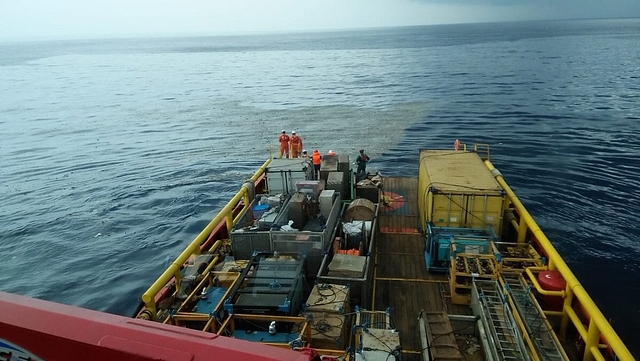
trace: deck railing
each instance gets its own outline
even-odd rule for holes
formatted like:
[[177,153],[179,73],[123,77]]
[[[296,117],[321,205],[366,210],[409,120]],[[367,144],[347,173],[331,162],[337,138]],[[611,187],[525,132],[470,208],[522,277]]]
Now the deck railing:
[[[525,242],[528,231],[533,235],[548,257],[548,264],[546,269],[557,270],[565,280],[567,285],[565,291],[547,291],[542,289],[538,283],[534,274],[538,269],[527,269],[527,274],[539,293],[564,297],[563,311],[559,313],[562,318],[560,329],[560,336],[565,337],[569,321],[573,324],[585,343],[585,349],[583,357],[583,361],[606,360],[600,349],[610,349],[618,360],[625,361],[630,361],[635,359],[570,269],[511,189],[507,184],[498,170],[487,159],[485,163],[507,195],[520,217],[516,228],[518,232],[518,242]],[[584,312],[588,318],[588,324],[586,328],[577,314]],[[575,297],[581,309],[577,310],[573,303]],[[601,337],[607,344],[599,344]]]
[[[181,267],[193,256],[200,254],[202,245],[207,241],[211,233],[223,222],[225,222],[227,232],[230,233],[234,225],[245,209],[251,205],[250,191],[247,187],[243,186],[236,194],[185,249],[149,288],[142,296],[142,301],[146,309],[150,314],[151,318],[157,317],[156,297],[161,290],[175,279],[178,283],[181,278]],[[254,184],[264,172],[271,160],[269,158],[256,172],[250,179]],[[235,219],[233,213],[237,206],[241,200],[245,200],[244,201],[242,210]],[[213,246],[221,244],[216,242]]]
[[474,145],[474,152],[478,154],[483,161],[490,160],[490,146],[489,144],[481,143],[477,143],[475,144]]

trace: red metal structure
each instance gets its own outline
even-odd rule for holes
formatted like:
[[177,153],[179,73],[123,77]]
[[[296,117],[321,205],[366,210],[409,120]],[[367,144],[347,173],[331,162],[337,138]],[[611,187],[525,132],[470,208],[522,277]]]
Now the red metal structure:
[[124,317],[36,299],[0,292],[0,361],[21,361],[90,360],[148,361],[155,360],[187,361],[208,360],[277,360],[306,361],[313,360],[313,355],[231,338],[218,336],[214,334],[166,325],[154,322]]

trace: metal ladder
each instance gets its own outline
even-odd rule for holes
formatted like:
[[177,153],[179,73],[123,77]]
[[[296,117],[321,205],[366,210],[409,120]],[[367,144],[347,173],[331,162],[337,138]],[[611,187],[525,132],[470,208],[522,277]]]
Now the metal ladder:
[[491,345],[493,355],[496,360],[531,360],[524,344],[524,342],[515,322],[513,315],[499,284],[497,281],[486,281],[474,280],[474,286],[482,312],[481,313],[481,318],[487,332],[491,336],[489,341]]
[[542,360],[557,361],[568,359],[558,340],[546,319],[534,296],[530,291],[531,289],[520,275],[503,275],[502,277],[507,291],[517,311],[521,318],[527,333],[535,346],[536,351]]

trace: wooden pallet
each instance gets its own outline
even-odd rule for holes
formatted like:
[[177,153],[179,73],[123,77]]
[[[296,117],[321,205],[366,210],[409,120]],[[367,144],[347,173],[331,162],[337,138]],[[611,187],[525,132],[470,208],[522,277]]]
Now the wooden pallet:
[[431,312],[422,311],[420,319],[420,328],[422,349],[423,359],[436,361],[443,360],[464,360],[458,348],[457,342],[450,323],[447,313],[442,311],[429,311]]

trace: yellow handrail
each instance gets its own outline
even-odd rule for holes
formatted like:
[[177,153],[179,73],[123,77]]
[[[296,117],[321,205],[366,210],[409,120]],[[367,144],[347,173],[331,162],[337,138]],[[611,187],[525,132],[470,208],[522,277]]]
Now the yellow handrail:
[[483,143],[476,143],[478,144],[474,144],[474,152],[475,152],[484,160],[490,160],[490,148],[489,144]]
[[[601,335],[605,338],[608,344],[620,361],[631,361],[635,359],[596,305],[548,239],[505,181],[499,172],[488,159],[485,164],[492,173],[497,181],[507,194],[508,197],[520,216],[520,223],[518,229],[518,240],[524,240],[527,229],[530,230],[546,253],[548,258],[548,268],[560,272],[567,284],[565,297],[569,298],[576,297],[589,317],[589,322],[587,338],[584,339],[586,346],[583,361],[601,360],[602,356],[598,348],[599,340]],[[562,322],[565,326],[569,319],[579,331],[584,326],[576,324],[581,321],[569,316],[566,309],[572,306],[566,302]]]
[[[245,201],[244,207],[248,207],[250,204],[248,189],[243,186],[236,194],[196,237],[186,248],[147,290],[141,297],[146,309],[151,312],[153,318],[156,318],[156,309],[155,298],[159,291],[174,278],[179,279],[181,266],[185,264],[190,257],[195,254],[199,254],[201,245],[205,242],[214,228],[223,221],[227,221],[227,231],[231,230],[231,225],[237,223],[237,219],[229,221],[233,216],[233,210],[241,199],[244,197]],[[264,172],[271,161],[269,158],[256,172],[249,180],[255,182]]]
[[565,297],[565,290],[559,291],[552,291],[543,289],[540,285],[536,277],[533,273],[533,271],[546,271],[548,267],[526,267],[525,272],[529,277],[529,279],[539,293],[543,295],[552,296],[559,296],[563,298]]

